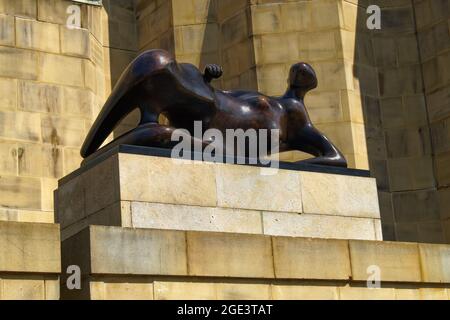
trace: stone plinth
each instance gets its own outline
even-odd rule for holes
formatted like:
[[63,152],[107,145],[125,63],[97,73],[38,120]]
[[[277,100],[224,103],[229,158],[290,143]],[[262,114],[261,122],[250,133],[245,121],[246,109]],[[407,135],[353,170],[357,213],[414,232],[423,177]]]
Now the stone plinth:
[[[62,247],[64,268],[70,265],[79,265],[82,271],[82,289],[70,291],[63,286],[61,293],[63,299],[344,299],[449,299],[450,277],[450,246],[354,240],[320,239],[225,233],[122,228],[118,227],[89,226],[63,242]],[[381,272],[381,289],[368,289],[366,283],[369,276],[367,269],[377,265]]]
[[61,271],[60,236],[59,225],[49,224],[6,222],[0,222],[0,299],[5,300],[58,300],[60,295],[59,292],[60,285],[59,278]]
[[[99,225],[135,228],[184,230],[324,238],[373,240],[382,240],[377,192],[375,179],[362,176],[368,172],[353,170],[341,170],[321,167],[285,165],[285,169],[270,169],[252,166],[181,160],[147,154],[132,154],[128,152],[116,152],[93,164],[88,165],[61,180],[56,195],[56,220],[61,224],[63,241],[89,225]],[[142,149],[133,149],[135,153]]]

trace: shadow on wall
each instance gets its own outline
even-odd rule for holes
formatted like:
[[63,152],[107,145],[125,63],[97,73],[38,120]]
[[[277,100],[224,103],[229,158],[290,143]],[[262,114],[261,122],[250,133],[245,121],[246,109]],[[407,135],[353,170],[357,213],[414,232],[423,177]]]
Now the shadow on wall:
[[369,30],[366,23],[369,15],[366,11],[366,6],[360,5],[358,9],[354,57],[354,77],[359,86],[363,107],[369,162],[371,173],[377,179],[384,239],[388,240],[441,243],[445,241],[440,217],[438,199],[434,175],[430,131],[423,85],[423,76],[416,29],[413,2],[405,1],[398,4],[390,4],[381,11],[381,30]]
[[[129,64],[138,54],[137,22],[136,19],[136,0],[103,0],[103,4],[108,17],[108,30],[104,36],[108,35],[108,41],[104,41],[104,59],[109,62],[104,65],[109,66],[109,70],[104,70],[107,72],[106,81],[106,87],[113,89],[122,73]],[[140,118],[140,112],[138,109],[124,119],[114,132],[114,137],[117,137],[130,130],[136,127]],[[109,96],[109,90],[107,90],[105,99]]]

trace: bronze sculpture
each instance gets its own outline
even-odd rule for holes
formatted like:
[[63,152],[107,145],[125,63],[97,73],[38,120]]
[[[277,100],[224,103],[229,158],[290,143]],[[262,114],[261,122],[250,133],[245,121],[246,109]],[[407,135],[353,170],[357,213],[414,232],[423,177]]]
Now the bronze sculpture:
[[[176,143],[170,139],[175,129],[182,128],[189,131],[193,138],[193,122],[202,120],[203,130],[214,128],[223,132],[227,129],[280,129],[279,151],[299,150],[316,156],[301,162],[330,166],[347,167],[347,163],[341,152],[321,133],[311,123],[303,101],[305,93],[317,87],[317,77],[311,66],[305,63],[299,63],[292,66],[288,82],[289,86],[283,97],[270,97],[258,92],[246,91],[222,91],[211,86],[211,81],[222,76],[222,68],[216,65],[208,65],[203,74],[193,65],[176,62],[170,54],[163,50],[150,50],[137,57],[127,68],[122,75],[91,129],[81,149],[82,158],[94,158],[114,147],[122,144],[164,148],[173,148]],[[104,147],[97,150],[122,119],[136,108],[140,109],[141,119],[138,127],[119,137]],[[169,125],[160,125],[157,120],[162,113],[169,120]],[[208,145],[211,141],[196,141],[204,146]]]

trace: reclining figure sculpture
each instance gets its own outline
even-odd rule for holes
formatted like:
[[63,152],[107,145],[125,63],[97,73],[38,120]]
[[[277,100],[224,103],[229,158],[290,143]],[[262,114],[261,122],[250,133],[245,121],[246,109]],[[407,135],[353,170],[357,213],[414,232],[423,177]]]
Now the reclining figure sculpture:
[[[125,70],[88,134],[81,150],[81,154],[85,161],[94,158],[119,145],[132,145],[172,149],[177,143],[170,138],[176,129],[185,129],[193,136],[194,121],[201,121],[203,130],[214,128],[225,134],[226,129],[256,129],[279,129],[279,151],[298,150],[311,154],[316,157],[301,162],[322,165],[347,167],[347,163],[343,155],[332,142],[312,125],[304,104],[304,97],[307,92],[317,87],[317,77],[311,66],[305,63],[298,63],[291,67],[286,94],[280,97],[270,97],[258,92],[246,91],[223,91],[215,88],[210,84],[212,80],[222,76],[222,67],[215,65],[207,65],[203,74],[192,64],[179,63],[165,50],[150,50],[137,57]],[[124,117],[137,108],[141,111],[140,126],[119,137],[104,147],[99,149],[102,144]],[[164,125],[158,122],[162,113],[170,124]],[[212,141],[199,141],[204,147]]]

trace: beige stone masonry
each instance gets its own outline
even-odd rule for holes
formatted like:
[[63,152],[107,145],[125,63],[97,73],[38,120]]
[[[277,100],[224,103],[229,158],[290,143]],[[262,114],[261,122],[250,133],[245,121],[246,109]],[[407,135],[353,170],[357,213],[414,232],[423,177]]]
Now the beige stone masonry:
[[61,255],[60,232],[59,225],[49,224],[14,222],[0,222],[0,300],[59,300],[60,283],[59,278],[61,271]]
[[0,272],[18,272],[41,273],[51,273],[58,274],[61,270],[60,263],[60,241],[59,226],[54,224],[18,223],[20,222],[0,222]]
[[160,157],[118,153],[86,170],[81,170],[61,180],[57,191],[56,212],[57,220],[62,226],[64,240],[88,225],[93,224],[138,228],[228,232],[285,236],[294,236],[349,239],[382,240],[377,193],[375,179],[332,174],[259,168],[259,167],[182,160]]
[[[115,227],[90,226],[74,236],[64,241],[62,246],[63,266],[75,264],[82,268],[84,288],[82,292],[69,292],[62,286],[62,297],[73,299],[202,299],[422,299],[449,299],[450,280],[442,276],[449,267],[449,248],[444,245],[426,245],[426,255],[433,258],[425,261],[419,258],[419,245],[414,243],[396,243],[372,241],[342,240],[333,240],[224,233],[121,228]],[[382,289],[368,289],[366,285],[369,276],[367,268],[376,265],[381,269]]]

